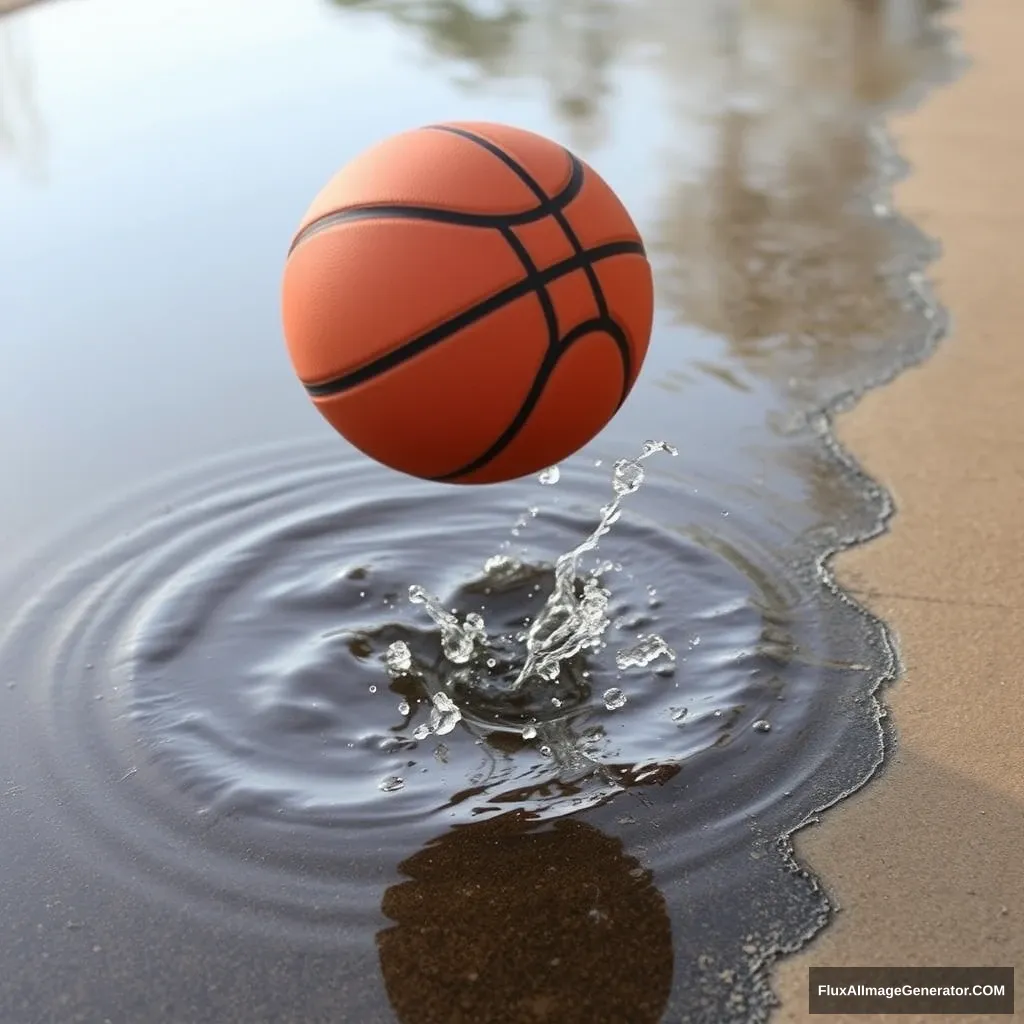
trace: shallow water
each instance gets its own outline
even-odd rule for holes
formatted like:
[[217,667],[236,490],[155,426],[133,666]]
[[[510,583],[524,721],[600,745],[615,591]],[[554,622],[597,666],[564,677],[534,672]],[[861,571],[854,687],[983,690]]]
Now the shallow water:
[[[880,114],[951,72],[947,43],[926,3],[725,4],[544,2],[472,6],[446,2],[165,2],[140,9],[124,0],[63,0],[0,20],[0,229],[17,243],[0,249],[0,467],[6,483],[0,518],[7,570],[0,609],[0,920],[0,1016],[6,1021],[559,1021],[762,1020],[771,1002],[766,967],[825,923],[830,909],[813,878],[787,858],[789,832],[871,775],[880,758],[882,729],[871,693],[894,669],[886,631],[830,586],[820,563],[833,549],[881,530],[892,505],[832,444],[819,410],[926,354],[942,325],[920,277],[931,248],[885,207]],[[596,165],[633,210],[656,264],[660,310],[651,352],[636,391],[607,430],[547,487],[532,479],[478,490],[420,483],[369,464],[328,431],[294,380],[283,350],[277,306],[283,253],[308,199],[337,166],[378,138],[411,125],[454,117],[502,119],[553,135]],[[573,667],[561,707],[528,708],[550,730],[534,739],[495,730],[482,703],[448,734],[417,741],[440,648],[428,618],[406,598],[411,583],[512,630],[544,600],[554,558],[584,538],[609,496],[610,466],[653,436],[677,445],[679,458],[650,460],[647,480],[601,547],[615,620],[609,650]],[[655,631],[678,653],[674,670],[616,669],[611,650]],[[567,780],[540,748],[549,734],[580,742],[605,772]],[[388,676],[382,656],[399,639],[428,667],[426,683]],[[504,551],[535,567],[502,583],[484,578],[484,561]],[[600,694],[620,687],[627,703],[609,711]]]

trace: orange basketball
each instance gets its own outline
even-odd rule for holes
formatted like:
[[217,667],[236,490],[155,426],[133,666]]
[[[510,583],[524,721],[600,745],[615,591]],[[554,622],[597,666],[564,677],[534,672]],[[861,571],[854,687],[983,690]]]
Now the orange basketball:
[[561,461],[592,439],[611,419],[630,391],[647,351],[654,312],[652,274],[638,230],[620,200],[596,172],[558,144],[523,129],[484,123],[449,123],[404,132],[373,147],[344,167],[313,200],[290,247],[283,278],[283,325],[289,354],[297,375],[324,418],[359,450],[388,467],[422,478],[457,483],[492,483],[524,476]]

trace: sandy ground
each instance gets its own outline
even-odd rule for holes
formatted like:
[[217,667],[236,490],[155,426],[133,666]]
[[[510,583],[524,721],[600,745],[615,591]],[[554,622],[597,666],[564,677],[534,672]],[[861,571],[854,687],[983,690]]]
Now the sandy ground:
[[[954,86],[933,93],[920,110],[893,125],[900,147],[915,169],[896,192],[900,210],[942,242],[944,255],[931,274],[953,319],[952,332],[932,360],[869,396],[839,423],[841,438],[869,470],[893,491],[900,509],[890,534],[840,560],[841,577],[897,631],[906,675],[887,696],[899,741],[886,774],[801,836],[797,850],[821,874],[843,910],[819,941],[780,968],[777,1022],[816,1019],[807,1013],[807,967],[814,965],[1021,965],[1024,961],[1024,580],[1021,515],[1024,508],[1024,336],[1024,200],[1020,186],[1024,181],[1024,4],[1019,0],[968,0],[954,18],[973,66]],[[891,1015],[850,1021],[951,1019]],[[1006,1021],[1006,1015],[959,1019]]]

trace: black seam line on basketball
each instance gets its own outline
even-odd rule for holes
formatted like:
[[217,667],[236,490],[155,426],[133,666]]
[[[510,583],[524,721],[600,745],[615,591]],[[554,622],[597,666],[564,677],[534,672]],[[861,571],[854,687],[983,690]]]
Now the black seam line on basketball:
[[587,261],[595,262],[621,255],[644,255],[641,245],[631,239],[604,244],[563,260],[543,270],[538,270],[536,277],[525,277],[429,330],[357,369],[323,382],[303,384],[311,397],[326,397],[344,392],[402,364],[508,304],[536,290],[539,285],[546,285],[582,268]]
[[389,219],[402,219],[480,228],[500,228],[526,225],[556,214],[579,194],[584,180],[584,169],[580,161],[570,154],[572,171],[566,186],[553,198],[546,197],[541,205],[520,213],[508,214],[481,214],[403,204],[360,205],[326,213],[301,229],[294,238],[288,250],[289,257],[299,245],[311,237],[339,224],[364,220]]
[[533,282],[535,293],[539,302],[548,332],[548,348],[551,349],[558,345],[559,337],[559,329],[557,313],[546,284],[539,276],[539,271],[528,251],[522,242],[510,228],[504,228],[501,233],[520,261],[526,274],[526,279]]
[[623,385],[615,411],[618,412],[628,395],[631,388],[632,376],[632,355],[626,331],[610,314],[598,318],[603,322],[602,329],[612,338],[618,350],[622,364],[623,376]]
[[[433,130],[443,131],[462,137],[484,148],[512,170],[542,203],[548,201],[548,196],[538,181],[531,175],[529,171],[498,145],[485,138],[465,129],[447,125],[428,126]],[[587,278],[600,316],[608,316],[610,310],[599,279],[593,267],[586,264],[583,268]],[[551,214],[559,225],[576,254],[584,252],[583,247],[577,235],[562,209],[554,209]],[[568,150],[562,149],[573,164],[578,162],[577,158]]]
[[[430,479],[436,482],[450,482],[484,467],[508,447],[516,438],[529,419],[558,364],[574,343],[589,334],[603,332],[611,337],[618,344],[617,333],[626,341],[618,324],[607,317],[598,317],[577,326],[547,352],[526,396],[515,416],[499,437],[486,451],[458,469]],[[623,392],[628,389],[628,379],[624,373]],[[620,407],[624,398],[624,393],[615,409]]]
[[[585,259],[582,268],[587,278],[598,313],[598,321],[610,326],[609,334],[613,339],[619,351],[623,366],[623,387],[615,412],[620,408],[629,392],[632,376],[632,359],[627,336],[621,326],[612,319],[608,303],[592,260],[586,259],[582,243],[562,208],[552,209],[551,214],[569,242],[576,256]],[[485,149],[512,171],[534,194],[542,205],[548,201],[547,193],[533,175],[512,156],[497,144],[469,130],[451,125],[432,125],[429,130],[443,131],[463,138]],[[501,451],[517,434],[520,426],[507,430],[491,448],[470,465],[474,468],[479,468]],[[580,163],[573,153],[563,148],[572,166]],[[473,470],[464,468],[455,474],[462,475]],[[542,302],[548,297],[538,290],[538,296]],[[565,337],[573,338],[578,328]],[[557,333],[551,336],[557,345]],[[557,314],[554,328],[557,332]],[[549,352],[553,349],[549,342]]]

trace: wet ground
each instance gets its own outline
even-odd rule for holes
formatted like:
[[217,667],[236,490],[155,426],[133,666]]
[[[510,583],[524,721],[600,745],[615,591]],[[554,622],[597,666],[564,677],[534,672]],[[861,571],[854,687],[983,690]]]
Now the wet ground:
[[[122,0],[60,0],[0,20],[0,226],[15,243],[0,251],[4,586],[0,643],[0,920],[0,1016],[6,1022],[630,1021],[763,1019],[771,1003],[769,964],[826,924],[830,910],[813,877],[788,858],[788,834],[874,772],[884,732],[872,694],[895,670],[887,631],[832,586],[821,564],[833,550],[882,530],[891,502],[834,445],[819,411],[927,354],[943,324],[921,281],[930,246],[888,210],[883,184],[898,171],[881,134],[881,115],[950,73],[948,45],[927,3],[647,3],[259,2],[130,4]],[[279,335],[280,266],[297,219],[330,173],[377,138],[413,125],[450,118],[502,119],[552,135],[595,164],[633,211],[655,263],[660,307],[651,352],[635,392],[608,429],[547,487],[534,480],[476,490],[423,484],[370,465],[328,431],[294,379]],[[416,680],[390,678],[381,661],[389,643],[402,638],[428,663],[439,640],[405,594],[414,582],[512,629],[544,596],[551,560],[586,536],[610,493],[610,464],[655,437],[677,445],[679,457],[658,456],[603,548],[618,643],[656,631],[678,652],[676,664],[618,670],[609,656],[578,665],[577,687],[547,717],[609,770],[566,785],[540,744],[471,718],[443,737],[415,738],[427,701]],[[534,568],[495,585],[481,568],[494,553],[516,554]],[[613,685],[627,703],[609,711],[599,697]]]

